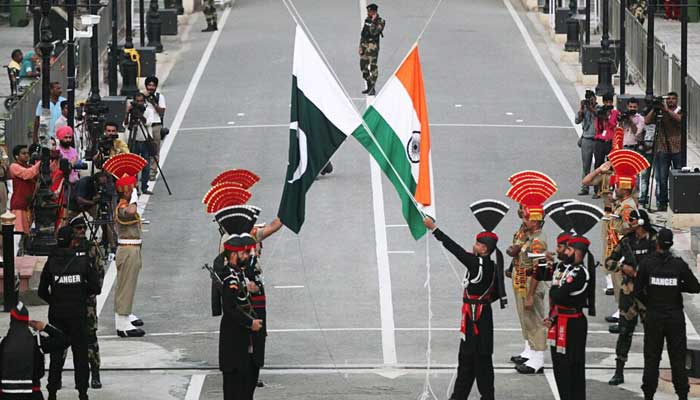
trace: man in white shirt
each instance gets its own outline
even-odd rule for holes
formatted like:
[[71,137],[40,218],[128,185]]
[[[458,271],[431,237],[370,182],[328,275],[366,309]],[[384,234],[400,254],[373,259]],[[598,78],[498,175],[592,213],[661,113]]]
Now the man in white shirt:
[[128,140],[129,148],[130,152],[139,155],[149,162],[141,172],[140,183],[140,193],[150,195],[153,193],[148,189],[148,185],[150,174],[150,161],[153,156],[153,147],[152,124],[158,120],[158,116],[153,108],[147,105],[145,96],[141,93],[137,93],[134,97],[132,103],[128,105],[124,124],[129,133]]
[[627,105],[628,114],[627,112],[621,123],[624,131],[623,142],[623,148],[637,151],[637,145],[644,140],[645,123],[643,115],[638,114],[638,108],[639,106],[637,98],[631,98]]
[[156,114],[156,121],[152,124],[153,142],[153,157],[151,161],[150,175],[150,179],[154,180],[157,173],[157,167],[156,163],[158,160],[162,137],[161,131],[164,121],[164,114],[166,110],[166,105],[165,96],[157,90],[159,82],[158,78],[154,76],[150,76],[145,79],[146,92],[144,93],[146,97],[147,106],[153,108]]

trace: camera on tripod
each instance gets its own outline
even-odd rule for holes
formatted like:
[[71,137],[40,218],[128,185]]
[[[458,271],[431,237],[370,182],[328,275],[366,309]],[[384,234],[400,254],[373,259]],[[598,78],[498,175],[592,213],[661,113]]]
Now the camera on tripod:
[[651,107],[652,108],[657,111],[661,110],[664,104],[665,100],[669,98],[669,96],[656,96],[654,97],[653,97],[650,103]]
[[596,110],[596,114],[597,118],[608,118],[609,114],[613,109],[614,107],[611,105],[603,105]]

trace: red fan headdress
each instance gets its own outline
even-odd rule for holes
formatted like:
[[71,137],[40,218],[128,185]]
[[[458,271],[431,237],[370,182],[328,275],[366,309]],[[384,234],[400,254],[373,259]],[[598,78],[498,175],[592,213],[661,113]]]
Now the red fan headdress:
[[624,131],[622,127],[616,127],[615,131],[614,132],[612,144],[612,151],[617,151],[615,150],[623,149],[624,137]]
[[125,153],[116,155],[105,162],[102,169],[107,172],[113,175],[116,179],[115,185],[118,191],[122,191],[132,186],[136,185],[137,181],[136,175],[146,166],[147,161],[139,155],[131,153]]
[[217,189],[210,195],[207,203],[207,213],[214,213],[226,207],[245,204],[251,198],[251,193],[246,190],[239,187],[224,186]]
[[513,185],[508,191],[506,195],[523,206],[526,218],[532,221],[539,221],[543,220],[544,214],[543,204],[556,192],[557,188],[556,183],[545,174],[537,171],[523,171],[514,175],[509,179]]
[[225,171],[218,175],[211,183],[212,186],[222,183],[234,182],[240,184],[242,188],[247,190],[260,180],[258,176],[250,171],[242,169],[235,169],[231,170]]
[[613,166],[614,171],[614,175],[610,182],[621,189],[633,189],[635,185],[637,175],[641,172],[650,167],[649,162],[640,154],[634,151],[625,149],[611,151],[608,156],[608,157]]
[[233,188],[239,188],[244,189],[242,185],[240,183],[232,182],[223,182],[225,183],[220,183],[215,185],[209,189],[207,193],[205,195],[202,201],[203,204],[208,204],[211,198],[211,197],[217,190],[228,187]]

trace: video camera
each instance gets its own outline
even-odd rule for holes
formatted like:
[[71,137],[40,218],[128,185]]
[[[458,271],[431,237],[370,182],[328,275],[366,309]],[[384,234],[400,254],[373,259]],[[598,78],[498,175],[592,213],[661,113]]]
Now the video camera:
[[656,96],[651,99],[650,105],[651,107],[652,108],[657,111],[661,109],[665,101],[669,96]]
[[637,111],[626,110],[618,115],[618,123],[621,123],[629,119],[638,113]]
[[614,107],[611,105],[604,105],[599,107],[596,111],[596,116],[599,118],[607,118],[611,110],[612,111]]

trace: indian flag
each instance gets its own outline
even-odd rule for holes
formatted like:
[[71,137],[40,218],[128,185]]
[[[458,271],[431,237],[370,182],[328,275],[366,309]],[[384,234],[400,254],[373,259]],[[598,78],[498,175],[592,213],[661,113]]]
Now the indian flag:
[[294,46],[290,126],[289,161],[278,215],[283,224],[296,233],[300,231],[305,218],[305,197],[314,180],[346,138],[358,130],[362,130],[362,119],[301,27],[297,26]]
[[353,135],[370,153],[396,189],[402,204],[402,212],[413,237],[417,240],[425,234],[426,230],[423,224],[420,209],[423,213],[434,216],[434,194],[432,182],[432,168],[430,148],[430,133],[422,74],[417,43],[393,76],[389,79],[363,117],[370,131],[357,130]]

